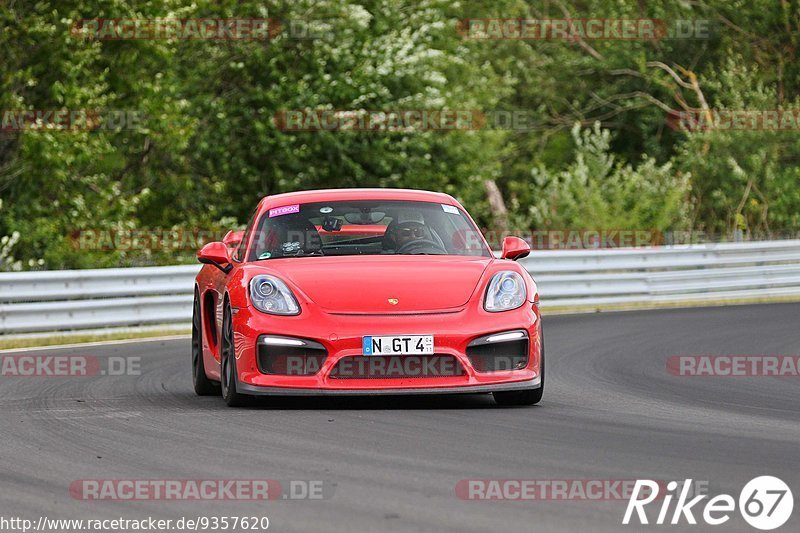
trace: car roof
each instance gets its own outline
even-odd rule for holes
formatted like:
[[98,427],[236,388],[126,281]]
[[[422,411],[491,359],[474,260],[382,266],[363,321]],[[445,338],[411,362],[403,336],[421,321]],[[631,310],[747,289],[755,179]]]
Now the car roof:
[[450,195],[443,193],[429,191],[409,189],[375,188],[348,188],[344,189],[324,189],[283,193],[264,197],[261,202],[262,208],[279,206],[296,203],[307,203],[333,201],[362,200],[400,200],[433,202],[458,206],[458,202]]

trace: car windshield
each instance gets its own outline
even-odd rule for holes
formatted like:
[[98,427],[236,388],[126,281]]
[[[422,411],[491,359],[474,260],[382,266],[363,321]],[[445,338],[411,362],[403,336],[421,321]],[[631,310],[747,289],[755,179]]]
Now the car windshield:
[[374,255],[461,255],[490,257],[491,253],[471,221],[461,209],[451,205],[430,202],[408,201],[341,201],[283,205],[270,209],[258,222],[255,238],[251,247],[250,261],[291,257]]

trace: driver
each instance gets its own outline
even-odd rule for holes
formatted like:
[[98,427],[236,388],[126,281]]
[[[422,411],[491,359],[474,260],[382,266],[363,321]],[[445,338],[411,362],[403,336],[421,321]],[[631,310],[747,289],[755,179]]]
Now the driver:
[[395,230],[395,240],[397,244],[397,249],[401,249],[409,243],[413,241],[427,239],[427,232],[425,226],[417,222],[407,222],[398,225]]
[[423,217],[419,213],[413,212],[400,213],[397,219],[397,224],[393,227],[392,235],[395,245],[395,250],[401,250],[411,242],[419,240],[430,240],[430,234],[428,228],[425,226]]

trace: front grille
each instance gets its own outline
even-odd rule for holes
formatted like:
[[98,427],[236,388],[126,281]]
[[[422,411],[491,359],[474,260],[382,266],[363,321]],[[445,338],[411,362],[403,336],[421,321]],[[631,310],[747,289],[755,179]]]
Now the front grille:
[[443,354],[415,356],[410,355],[378,356],[351,356],[340,359],[329,376],[333,379],[385,379],[450,377],[461,376],[465,374],[463,367],[454,356]]
[[488,341],[493,335],[482,337],[471,342],[467,348],[466,352],[471,364],[476,372],[494,372],[516,370],[525,368],[528,362],[529,344],[527,332],[524,337],[507,341],[493,342]]
[[257,350],[258,355],[257,360],[259,371],[264,374],[275,375],[304,376],[314,375],[319,371],[327,356],[327,351],[322,344],[312,341],[300,339],[304,342],[304,346],[280,346],[264,344],[260,337]]

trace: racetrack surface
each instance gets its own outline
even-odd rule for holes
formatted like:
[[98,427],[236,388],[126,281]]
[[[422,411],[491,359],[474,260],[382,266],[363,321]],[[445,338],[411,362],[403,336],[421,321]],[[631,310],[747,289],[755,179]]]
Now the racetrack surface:
[[[747,481],[761,475],[776,475],[794,489],[794,515],[780,531],[800,530],[800,379],[763,377],[680,377],[668,374],[665,362],[670,355],[715,354],[800,354],[800,303],[544,317],[547,363],[546,392],[539,407],[499,408],[489,396],[269,399],[244,409],[228,409],[218,397],[196,397],[191,388],[189,339],[35,351],[24,354],[141,357],[141,376],[1,377],[0,381],[2,448],[0,452],[0,502],[3,516],[66,518],[167,518],[207,516],[269,516],[271,531],[638,531],[656,528],[620,525],[627,501],[466,501],[456,497],[455,486],[460,479],[612,479],[706,480],[711,494],[738,494]],[[321,501],[84,501],[70,497],[69,484],[79,479],[264,479],[323,480],[334,493]],[[667,527],[668,531],[755,531],[736,512],[725,526]]]

